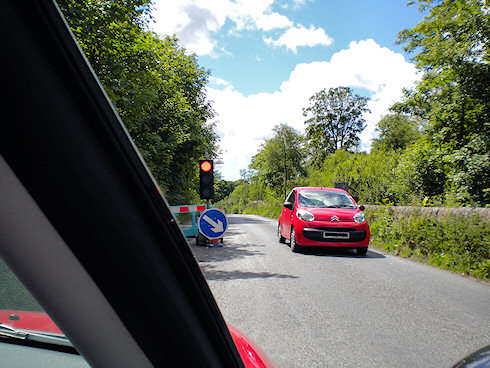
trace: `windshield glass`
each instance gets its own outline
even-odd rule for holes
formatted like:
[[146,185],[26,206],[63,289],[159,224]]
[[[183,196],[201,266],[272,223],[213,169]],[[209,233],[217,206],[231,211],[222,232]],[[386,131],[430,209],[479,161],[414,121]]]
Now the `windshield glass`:
[[340,192],[326,191],[300,191],[299,194],[299,206],[303,207],[314,208],[348,208],[352,209],[357,208],[350,197],[344,193]]
[[[418,0],[408,1],[314,1],[299,0],[243,1],[77,1],[57,0],[58,6],[167,201],[182,226],[182,249],[191,249],[227,323],[242,330],[284,367],[360,367],[449,366],[467,353],[489,343],[490,267],[489,257],[490,203],[488,124],[488,8],[482,0],[450,1]],[[0,260],[0,309],[6,311],[0,322],[16,328],[35,329],[20,312],[46,314],[6,266]],[[301,190],[297,197],[300,208],[333,208],[327,219],[305,211],[285,211],[282,205],[291,188],[333,188],[329,190]],[[227,221],[198,209],[212,205],[227,215]],[[142,314],[141,321],[152,329],[151,320],[160,317]],[[209,161],[212,169],[203,173],[202,160]],[[367,208],[365,214],[358,210],[353,198]],[[40,331],[55,326],[51,320]],[[449,272],[434,272],[434,266]]]

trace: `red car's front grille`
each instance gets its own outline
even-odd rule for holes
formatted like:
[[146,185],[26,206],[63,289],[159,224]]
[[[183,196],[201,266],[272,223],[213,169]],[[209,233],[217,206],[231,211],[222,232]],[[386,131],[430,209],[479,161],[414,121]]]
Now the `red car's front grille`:
[[[358,230],[351,228],[343,228],[323,227],[321,228],[307,228],[303,229],[303,233],[304,237],[310,240],[326,242],[344,242],[348,243],[353,242],[359,242],[363,241],[366,237],[366,230]],[[348,233],[348,237],[343,234]],[[326,236],[323,236],[325,232]]]

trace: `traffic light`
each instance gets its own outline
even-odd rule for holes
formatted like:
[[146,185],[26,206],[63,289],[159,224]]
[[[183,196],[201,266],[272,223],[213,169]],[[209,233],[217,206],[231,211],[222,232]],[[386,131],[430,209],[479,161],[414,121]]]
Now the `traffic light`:
[[200,186],[199,190],[201,199],[214,199],[214,174],[213,169],[214,169],[212,160],[199,160],[200,168]]

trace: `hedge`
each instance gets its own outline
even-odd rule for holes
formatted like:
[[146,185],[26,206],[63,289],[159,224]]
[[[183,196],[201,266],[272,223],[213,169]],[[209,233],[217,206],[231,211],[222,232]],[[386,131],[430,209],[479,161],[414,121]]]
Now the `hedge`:
[[490,268],[490,222],[477,213],[473,213],[469,218],[464,214],[447,213],[443,215],[435,216],[428,214],[424,214],[419,210],[414,210],[404,213],[397,212],[389,207],[380,206],[375,209],[369,208],[365,210],[371,230],[371,245],[382,249],[395,255],[412,258],[440,268],[445,269],[479,278],[485,280],[489,280]]

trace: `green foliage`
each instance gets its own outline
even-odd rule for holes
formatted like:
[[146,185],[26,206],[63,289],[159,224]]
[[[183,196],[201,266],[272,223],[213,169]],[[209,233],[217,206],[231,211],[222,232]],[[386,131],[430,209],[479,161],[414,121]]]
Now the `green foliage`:
[[282,202],[274,202],[276,203],[253,206],[247,206],[243,212],[245,214],[254,214],[265,217],[274,219],[278,219],[282,211]]
[[447,170],[445,150],[433,144],[426,138],[419,140],[413,144],[403,153],[395,170],[395,175],[392,186],[393,200],[399,204],[415,204],[420,197],[442,197],[445,192],[445,188],[447,177]]
[[410,117],[398,113],[396,114],[386,115],[378,122],[376,130],[379,132],[379,138],[373,139],[372,146],[373,148],[387,151],[390,150],[404,150],[409,144],[414,142],[420,135],[417,125]]
[[[303,139],[299,133],[285,124],[274,126],[272,138],[266,140],[260,147],[259,151],[253,158],[248,170],[241,170],[242,179],[236,182],[233,192],[228,196],[216,203],[217,207],[224,208],[229,213],[253,213],[270,216],[277,212],[277,203],[282,203],[288,191],[299,183],[301,179],[306,173],[305,164],[306,152],[303,146]],[[266,202],[267,205],[250,206],[250,204],[257,201]]]
[[254,176],[254,180],[263,182],[266,186],[279,195],[285,197],[292,181],[300,176],[305,174],[304,164],[305,158],[305,153],[302,136],[292,128],[284,124],[281,124],[274,127],[273,132],[273,137],[267,140],[260,146],[260,150],[252,159],[251,168],[255,170]]
[[447,159],[450,169],[448,176],[450,180],[448,186],[447,197],[456,203],[474,205],[488,205],[490,202],[490,154],[488,137],[484,138],[481,134],[473,134],[467,144],[448,155]]
[[410,30],[404,30],[399,33],[398,43],[406,43],[405,50],[410,52],[420,48],[420,50],[414,58],[417,66],[428,70],[432,68],[451,68],[461,63],[490,62],[490,57],[488,53],[487,42],[490,36],[490,32],[488,12],[488,5],[480,0],[417,0],[420,12],[428,12],[423,21]]
[[248,182],[243,180],[239,180],[233,192],[229,196],[214,205],[218,208],[225,208],[227,213],[243,213],[249,204],[253,202],[260,201],[272,204],[282,203],[284,199],[283,197],[277,195],[277,193],[266,186],[264,182],[259,181],[253,182]]
[[410,257],[444,269],[466,274],[486,280],[490,279],[490,223],[475,215],[469,219],[459,215],[447,215],[443,217],[424,216],[417,212],[413,212],[409,215],[396,217],[387,206],[377,210],[366,210],[367,216],[371,229],[371,244],[399,256]]
[[328,155],[342,149],[348,150],[357,147],[359,143],[359,135],[365,127],[362,114],[370,111],[367,107],[367,98],[365,98],[353,93],[351,89],[347,87],[338,87],[323,90],[313,95],[310,99],[310,105],[303,110],[303,115],[308,118],[305,122],[306,126],[306,136],[312,157],[312,163],[316,165],[320,164]]
[[223,180],[216,180],[216,177],[214,187],[215,197],[213,201],[218,202],[224,199],[230,195],[236,187],[237,185],[235,182]]
[[192,203],[200,200],[197,196],[198,160],[204,157],[215,157],[217,138],[212,126],[206,122],[215,114],[206,100],[205,87],[210,73],[200,68],[194,55],[187,55],[175,37],[158,38],[154,33],[147,31],[146,24],[150,18],[150,2],[142,0],[90,1],[60,0],[59,5],[81,47],[128,130],[135,143],[170,203],[175,204]]
[[409,52],[418,51],[413,59],[419,69],[425,73],[422,79],[413,91],[406,91],[404,101],[393,106],[394,111],[408,113],[426,121],[427,137],[425,143],[434,146],[428,150],[439,151],[445,155],[445,180],[444,185],[450,198],[461,205],[487,205],[490,200],[490,168],[488,164],[490,156],[490,73],[488,42],[490,35],[490,19],[487,7],[479,0],[418,0],[420,10],[428,13],[424,20],[411,29],[400,32],[398,43],[405,43],[405,50]]
[[309,173],[306,182],[306,186],[312,186],[333,187],[336,182],[347,182],[349,185],[349,192],[361,203],[367,204],[369,203],[374,204],[388,198],[392,199],[395,195],[393,192],[393,183],[395,179],[394,169],[398,163],[399,153],[392,151],[387,151],[373,150],[370,154],[349,152],[344,150],[339,150],[325,159],[319,168],[313,167],[309,169]]

